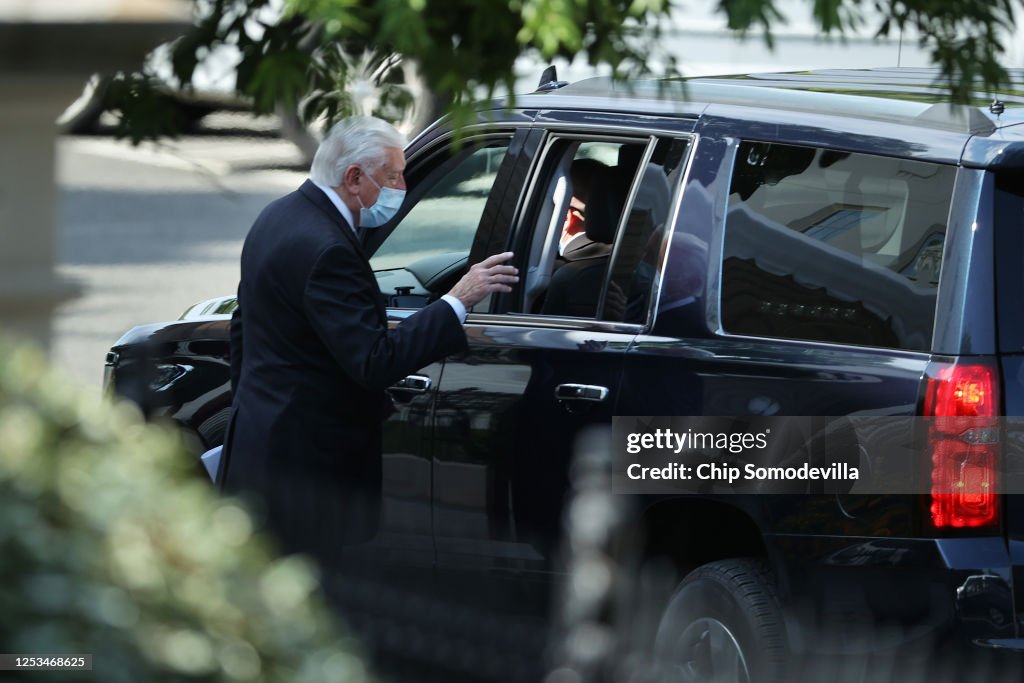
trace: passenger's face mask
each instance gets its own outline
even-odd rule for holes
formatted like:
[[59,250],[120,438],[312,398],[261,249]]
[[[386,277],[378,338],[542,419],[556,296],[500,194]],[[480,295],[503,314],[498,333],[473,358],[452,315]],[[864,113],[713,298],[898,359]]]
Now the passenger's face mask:
[[364,172],[364,176],[370,180],[379,190],[379,194],[375,203],[369,207],[363,207],[361,198],[357,197],[361,205],[359,227],[364,228],[376,228],[385,224],[395,216],[403,203],[406,191],[398,189],[380,186],[369,173]]

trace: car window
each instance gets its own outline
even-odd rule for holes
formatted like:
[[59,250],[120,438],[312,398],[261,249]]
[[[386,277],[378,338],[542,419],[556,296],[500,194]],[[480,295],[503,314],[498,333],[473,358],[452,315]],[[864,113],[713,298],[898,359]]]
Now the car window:
[[624,227],[615,245],[612,259],[610,277],[601,317],[605,319],[640,324],[645,323],[648,317],[650,300],[658,268],[663,258],[663,250],[670,227],[668,223],[672,188],[678,187],[690,141],[683,139],[660,139],[657,143],[648,161],[641,165],[637,158],[635,193],[629,209]]
[[650,296],[666,229],[672,190],[678,183],[688,144],[686,140],[615,139],[565,137],[553,138],[544,159],[532,207],[525,224],[529,234],[527,275],[522,290],[522,300],[514,312],[560,317],[597,319],[641,323],[647,320]]
[[389,304],[396,307],[421,307],[430,298],[446,291],[466,268],[466,262],[498,172],[507,154],[510,139],[504,138],[470,142],[453,157],[443,157],[409,195],[411,206],[369,260],[383,294],[390,297]]
[[956,168],[931,163],[805,147],[745,141],[739,146],[730,192],[724,239],[721,297],[721,326],[728,333],[918,350],[930,348],[938,281]]

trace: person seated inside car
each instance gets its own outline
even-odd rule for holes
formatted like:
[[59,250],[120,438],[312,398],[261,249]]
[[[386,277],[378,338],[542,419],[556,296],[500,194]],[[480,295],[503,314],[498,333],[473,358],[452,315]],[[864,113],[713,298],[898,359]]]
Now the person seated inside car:
[[[589,159],[587,164],[581,164],[582,160],[575,160],[570,173],[579,165],[578,173],[583,182],[578,186],[574,180],[574,194],[582,190],[585,206],[583,213],[584,234],[588,242],[569,252],[563,264],[554,271],[541,310],[541,314],[577,317],[595,317],[604,283],[616,230],[621,216],[628,188],[629,177],[619,173],[616,169]],[[611,293],[621,299],[621,291]]]
[[566,261],[573,261],[607,255],[610,251],[611,245],[596,241],[586,234],[586,207],[596,176],[611,173],[610,167],[594,159],[585,158],[573,160],[570,169],[570,178],[572,182],[573,194],[570,200],[570,207],[566,215],[559,241],[559,256]]

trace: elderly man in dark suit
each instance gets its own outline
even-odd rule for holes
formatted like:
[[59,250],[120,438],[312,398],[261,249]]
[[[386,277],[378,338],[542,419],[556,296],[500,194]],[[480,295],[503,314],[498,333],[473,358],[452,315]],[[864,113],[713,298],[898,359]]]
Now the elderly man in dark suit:
[[472,267],[449,293],[391,329],[375,278],[354,229],[382,225],[398,211],[405,191],[403,137],[388,123],[371,117],[352,117],[335,126],[320,146],[313,161],[310,178],[294,192],[266,206],[251,228],[242,250],[238,308],[231,322],[231,357],[234,412],[227,439],[223,480],[226,490],[250,495],[265,510],[267,522],[286,550],[309,552],[327,562],[339,546],[369,539],[376,530],[381,480],[381,423],[392,408],[384,389],[411,372],[466,347],[462,323],[468,309],[492,292],[507,292],[517,279],[515,267],[503,265],[513,254],[497,254]]

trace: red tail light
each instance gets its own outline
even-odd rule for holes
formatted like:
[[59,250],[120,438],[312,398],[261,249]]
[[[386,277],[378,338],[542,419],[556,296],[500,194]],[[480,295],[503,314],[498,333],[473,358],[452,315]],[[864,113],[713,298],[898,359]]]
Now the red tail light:
[[936,528],[968,528],[998,524],[998,497],[996,490],[1000,448],[998,378],[995,369],[987,365],[954,363],[934,366],[928,376],[924,410],[925,416],[936,418],[930,421],[928,437],[931,454],[931,520]]

